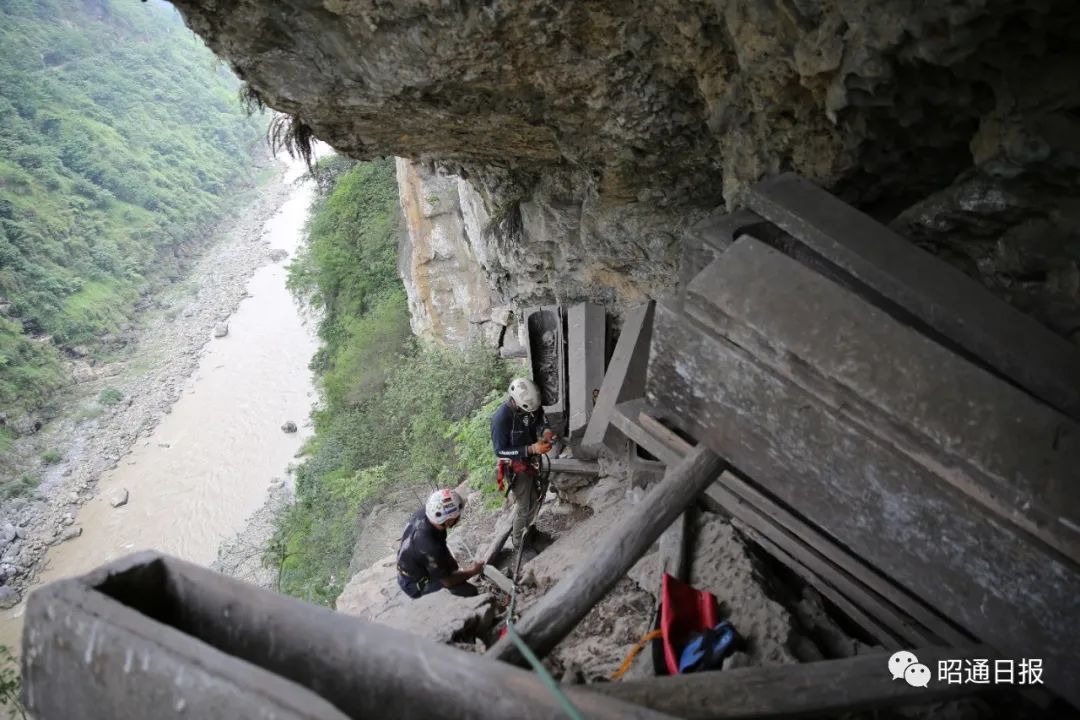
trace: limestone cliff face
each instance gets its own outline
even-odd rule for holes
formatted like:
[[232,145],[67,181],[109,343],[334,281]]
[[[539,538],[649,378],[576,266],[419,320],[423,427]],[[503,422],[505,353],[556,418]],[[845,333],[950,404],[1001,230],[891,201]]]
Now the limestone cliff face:
[[[399,158],[396,167],[400,201],[407,231],[399,252],[399,270],[407,293],[414,335],[449,345],[463,347],[474,341],[494,342],[505,321],[505,313],[497,301],[485,269],[484,245],[481,240],[487,221],[485,212],[468,183],[455,176],[436,170],[430,165]],[[499,323],[492,322],[493,309]]]
[[[476,255],[501,297],[517,302],[577,296],[613,301],[661,293],[675,276],[686,227],[703,211],[738,204],[745,185],[765,175],[793,169],[887,221],[912,207],[897,227],[1069,335],[1075,322],[1052,308],[1080,306],[1075,280],[1077,256],[1076,212],[1070,201],[1080,183],[1080,88],[1075,81],[1080,64],[1080,4],[1070,0],[953,0],[946,2],[843,0],[495,0],[479,3],[270,0],[174,0],[190,24],[271,107],[291,114],[339,150],[357,158],[389,154],[439,163],[472,184],[490,217],[491,235]],[[1033,226],[1016,237],[1008,234],[1018,223],[1049,220],[1051,242]],[[1007,198],[972,211],[971,197]],[[1035,260],[1016,262],[1014,250]]]

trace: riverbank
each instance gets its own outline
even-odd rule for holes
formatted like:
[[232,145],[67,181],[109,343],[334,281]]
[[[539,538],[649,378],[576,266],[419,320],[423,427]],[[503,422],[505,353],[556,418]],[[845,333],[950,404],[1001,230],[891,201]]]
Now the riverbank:
[[246,294],[246,284],[259,267],[272,261],[264,226],[290,196],[298,170],[285,177],[285,165],[275,162],[272,166],[275,177],[253,192],[252,202],[221,225],[188,276],[159,293],[137,327],[128,331],[126,346],[115,361],[97,367],[85,361],[72,367],[75,381],[65,413],[35,434],[21,439],[9,455],[8,470],[27,475],[37,463],[41,484],[24,496],[6,499],[0,507],[0,607],[11,608],[41,573],[42,562],[49,547],[79,536],[83,530],[75,520],[80,507],[95,497],[99,478],[125,461],[140,440],[145,441],[180,398],[217,326],[230,317]]

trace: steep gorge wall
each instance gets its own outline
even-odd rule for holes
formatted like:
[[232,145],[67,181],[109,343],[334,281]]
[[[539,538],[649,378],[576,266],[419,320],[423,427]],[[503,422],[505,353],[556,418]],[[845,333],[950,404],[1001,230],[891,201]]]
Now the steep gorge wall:
[[477,204],[473,189],[465,181],[425,164],[397,158],[396,171],[400,201],[406,228],[399,251],[399,270],[407,292],[412,328],[415,335],[462,348],[473,341],[497,342],[502,325],[492,321],[492,317],[505,323],[504,309],[500,307],[482,263],[486,258],[476,252],[485,250],[482,240],[486,218],[482,206]]
[[1073,79],[1080,64],[1080,5],[1070,0],[956,0],[946,3],[851,0],[617,0],[610,2],[530,0],[459,3],[274,0],[224,3],[176,0],[188,22],[266,101],[345,153],[359,158],[390,154],[437,163],[475,186],[491,218],[491,236],[475,252],[502,302],[587,297],[611,302],[661,294],[675,277],[686,229],[705,211],[737,204],[746,184],[778,171],[795,170],[887,221],[904,212],[896,226],[908,236],[962,268],[1068,337],[1078,334],[1076,187],[1080,182],[1080,90]]

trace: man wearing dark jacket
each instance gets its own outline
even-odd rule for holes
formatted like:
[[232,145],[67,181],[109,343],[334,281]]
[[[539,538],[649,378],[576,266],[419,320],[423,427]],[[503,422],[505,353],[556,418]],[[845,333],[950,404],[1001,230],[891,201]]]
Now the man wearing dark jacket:
[[516,378],[510,383],[509,396],[492,417],[491,426],[493,446],[502,470],[508,477],[509,489],[515,494],[516,514],[511,538],[516,547],[530,523],[540,499],[536,468],[532,463],[533,458],[551,451],[554,434],[547,425],[542,408],[539,388],[532,381],[525,378]]
[[460,568],[447,546],[447,530],[459,521],[464,502],[455,490],[443,489],[434,492],[429,498],[425,507],[420,509],[411,517],[402,537],[397,559],[398,579],[399,586],[410,598],[415,599],[445,588],[455,595],[469,597],[478,595],[478,588],[467,581],[483,571],[483,563],[476,563],[466,570]]

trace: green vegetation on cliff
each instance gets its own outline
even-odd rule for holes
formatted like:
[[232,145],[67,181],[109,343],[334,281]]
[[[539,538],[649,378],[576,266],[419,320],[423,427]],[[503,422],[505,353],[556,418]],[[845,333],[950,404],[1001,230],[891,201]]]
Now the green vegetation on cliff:
[[397,250],[402,224],[392,160],[354,165],[339,158],[323,164],[324,179],[308,225],[309,243],[290,268],[290,284],[296,293],[324,312],[319,331],[323,344],[312,363],[319,376],[324,407],[315,414],[316,433],[296,474],[297,502],[278,519],[277,528],[266,558],[280,569],[281,590],[313,602],[331,605],[348,579],[349,566],[364,509],[389,488],[412,484],[421,498],[436,485],[456,485],[467,476],[470,466],[458,457],[475,457],[479,451],[464,452],[472,435],[462,428],[494,390],[507,382],[505,368],[491,353],[476,349],[464,352],[425,346],[411,338],[405,293],[397,273]]
[[100,337],[118,331],[131,317],[140,298],[156,282],[177,277],[188,247],[200,241],[225,210],[235,184],[251,171],[250,155],[264,133],[264,120],[246,117],[238,99],[238,82],[182,23],[172,7],[160,2],[140,3],[115,0],[0,0],[0,407],[9,417],[42,407],[62,382],[61,352],[75,348],[93,353]]

